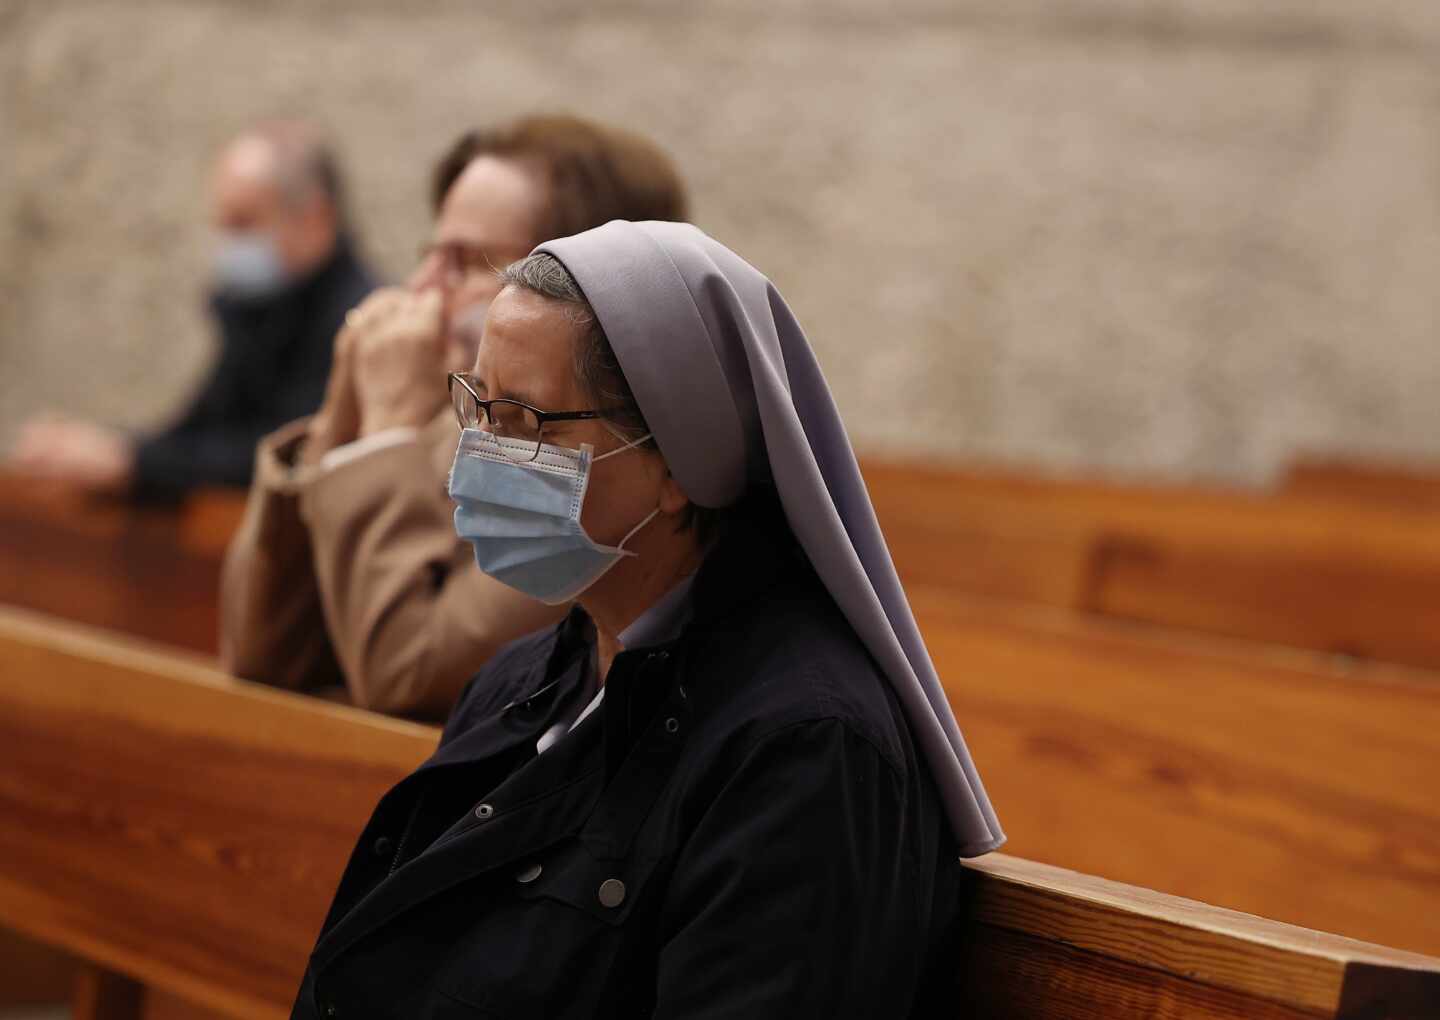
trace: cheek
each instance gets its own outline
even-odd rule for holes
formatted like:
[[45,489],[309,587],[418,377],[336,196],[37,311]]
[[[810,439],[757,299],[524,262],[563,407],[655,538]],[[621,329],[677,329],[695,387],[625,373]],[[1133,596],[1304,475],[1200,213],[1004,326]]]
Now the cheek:
[[261,229],[265,230],[274,238],[276,245],[286,262],[293,262],[304,254],[307,240],[304,223],[298,219],[289,219],[273,217]]
[[611,459],[629,463],[613,464],[610,459],[593,467],[590,485],[582,508],[581,521],[587,533],[597,542],[610,545],[618,543],[633,527],[659,505],[660,478],[646,458],[629,451]]
[[282,243],[291,242],[299,234],[303,232],[303,224],[299,216],[285,216],[276,210],[267,210],[257,216],[255,220],[256,229],[270,234]]

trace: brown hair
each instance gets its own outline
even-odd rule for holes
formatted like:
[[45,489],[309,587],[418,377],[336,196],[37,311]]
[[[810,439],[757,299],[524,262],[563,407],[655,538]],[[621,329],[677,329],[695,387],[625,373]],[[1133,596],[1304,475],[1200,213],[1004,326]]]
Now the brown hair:
[[671,159],[654,144],[636,134],[569,115],[531,115],[495,127],[467,132],[444,154],[432,173],[431,202],[437,216],[449,191],[473,159],[485,155],[513,158],[538,166],[550,190],[550,200],[535,243],[576,234],[613,220],[684,220],[687,214],[687,196]]

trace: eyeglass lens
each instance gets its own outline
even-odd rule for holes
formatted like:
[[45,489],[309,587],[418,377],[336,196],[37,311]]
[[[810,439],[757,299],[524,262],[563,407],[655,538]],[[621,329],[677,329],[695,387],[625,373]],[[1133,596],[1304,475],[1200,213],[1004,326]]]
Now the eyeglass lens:
[[501,446],[502,452],[513,459],[527,461],[536,458],[542,439],[543,424],[532,409],[513,401],[497,399],[488,402],[489,411],[462,386],[452,387],[452,398],[459,421],[463,427],[481,430],[511,441]]

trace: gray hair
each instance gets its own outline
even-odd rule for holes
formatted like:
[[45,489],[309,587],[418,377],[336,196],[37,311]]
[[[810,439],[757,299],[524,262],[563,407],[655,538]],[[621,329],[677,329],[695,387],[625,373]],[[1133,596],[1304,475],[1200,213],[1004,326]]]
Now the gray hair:
[[511,263],[500,272],[502,282],[507,285],[514,285],[551,299],[576,306],[585,315],[594,318],[593,311],[575,279],[559,260],[547,253],[542,252],[533,254]]
[[560,261],[550,254],[541,252],[531,255],[509,265],[499,273],[503,285],[518,287],[560,304],[580,330],[573,351],[573,370],[581,391],[599,408],[607,410],[606,420],[629,440],[649,432],[642,412],[632,393],[612,348],[588,300],[572,275]]

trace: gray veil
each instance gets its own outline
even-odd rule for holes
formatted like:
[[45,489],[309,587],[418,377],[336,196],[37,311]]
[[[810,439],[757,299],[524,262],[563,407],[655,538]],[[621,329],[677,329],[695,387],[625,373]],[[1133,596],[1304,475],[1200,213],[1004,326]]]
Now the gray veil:
[[931,769],[964,857],[996,849],[1005,839],[943,691],[895,571],[841,419],[806,338],[780,294],[763,274],[694,226],[676,223],[612,221],[604,226],[538,246],[565,264],[593,307],[670,470],[688,497],[700,506],[723,507],[737,502],[752,479],[772,479],[792,530],[832,597],[892,684]]

